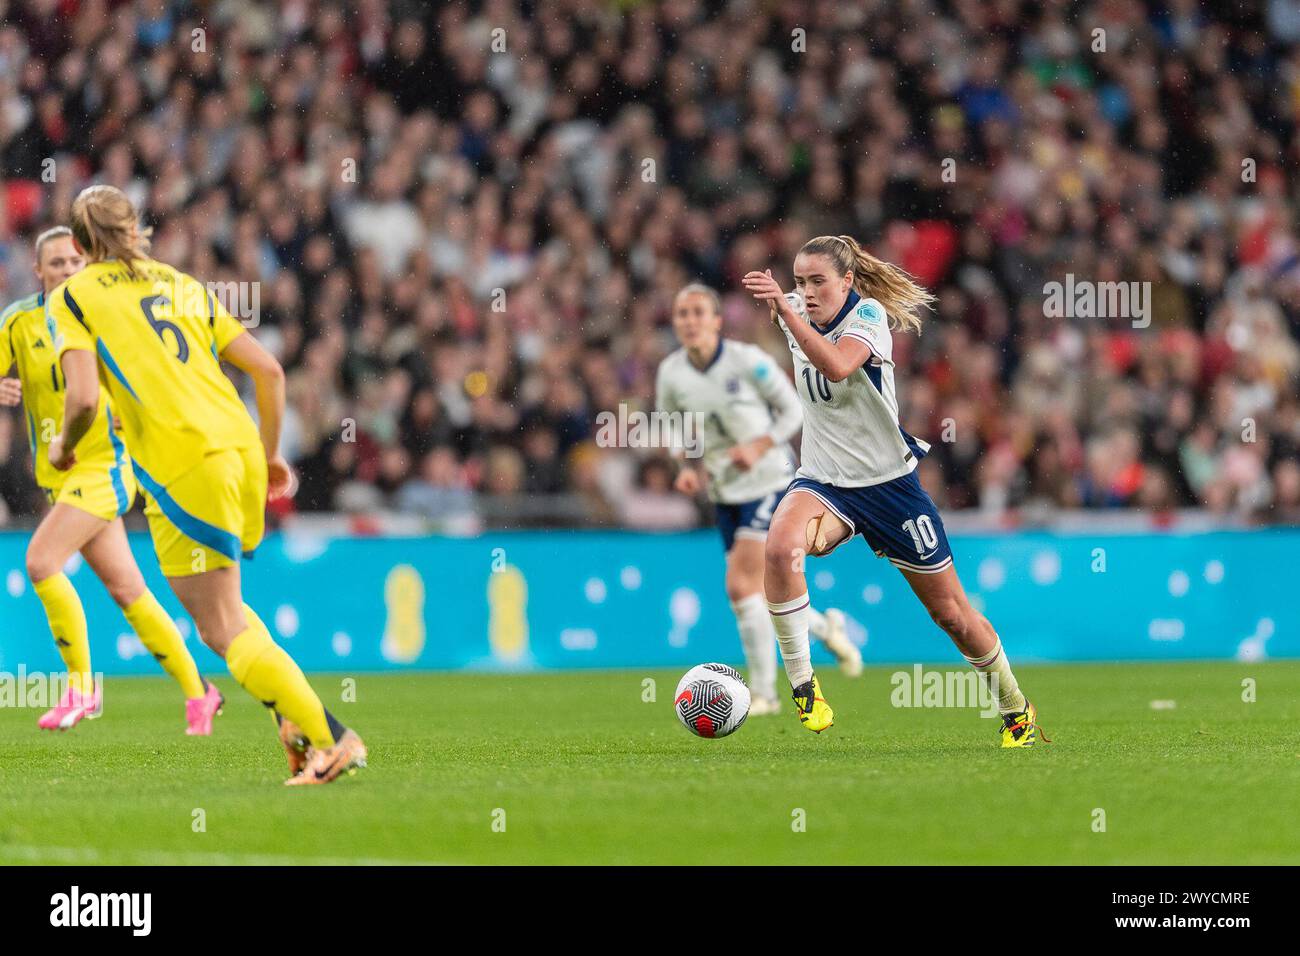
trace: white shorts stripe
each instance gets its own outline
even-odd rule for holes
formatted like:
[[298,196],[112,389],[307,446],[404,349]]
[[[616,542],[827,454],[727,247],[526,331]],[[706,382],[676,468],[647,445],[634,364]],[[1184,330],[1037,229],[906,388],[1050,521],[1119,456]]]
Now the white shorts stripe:
[[931,574],[940,572],[948,567],[952,564],[952,558],[950,556],[938,565],[930,566],[918,565],[892,558],[889,558],[890,562],[900,569],[921,573]]

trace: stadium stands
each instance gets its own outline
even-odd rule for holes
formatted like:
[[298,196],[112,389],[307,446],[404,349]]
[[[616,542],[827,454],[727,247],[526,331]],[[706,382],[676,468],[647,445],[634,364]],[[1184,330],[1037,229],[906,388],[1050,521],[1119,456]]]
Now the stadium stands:
[[[1300,248],[1296,235],[1300,92],[1300,3],[1277,0],[1232,13],[1197,2],[735,2],[562,0],[411,3],[0,0],[0,300],[33,292],[30,243],[37,230],[65,220],[72,196],[91,180],[119,185],[146,211],[158,256],[207,281],[259,283],[258,335],[289,368],[287,452],[302,474],[299,511],[412,512],[443,528],[553,524],[692,527],[705,512],[674,494],[661,453],[596,446],[594,415],[622,404],[649,406],[657,362],[673,347],[667,308],[677,287],[698,278],[723,290],[727,334],[758,342],[784,358],[785,343],[736,283],[747,269],[770,267],[785,284],[795,249],[813,234],[848,233],[924,280],[940,298],[922,337],[896,337],[904,427],[935,444],[921,477],[941,508],[1022,514],[1054,509],[1191,508],[1262,522],[1300,522]],[[1076,280],[1149,283],[1149,322],[1048,315],[1046,285]],[[8,522],[37,511],[20,417],[0,415],[0,492]]]

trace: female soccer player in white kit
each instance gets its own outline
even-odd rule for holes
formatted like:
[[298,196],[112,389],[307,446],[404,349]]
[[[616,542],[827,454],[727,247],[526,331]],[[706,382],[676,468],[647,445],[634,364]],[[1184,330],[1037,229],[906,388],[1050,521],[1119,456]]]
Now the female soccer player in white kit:
[[742,283],[759,301],[766,301],[785,332],[794,358],[796,387],[804,412],[801,465],[773,519],[766,543],[764,587],[801,722],[818,734],[832,725],[833,717],[808,658],[808,596],[802,561],[804,554],[824,555],[854,535],[861,535],[878,556],[885,556],[898,568],[932,617],[986,681],[1000,703],[1002,747],[1028,747],[1040,737],[1035,707],[1021,693],[993,625],[970,604],[958,578],[940,515],[914,473],[930,446],[901,429],[894,386],[891,329],[920,330],[920,310],[929,307],[934,298],[902,270],[865,252],[851,236],[820,236],[803,245],[793,264],[797,294],[785,295],[769,272],[748,272]]
[[[702,461],[726,554],[726,588],[742,640],[752,688],[751,714],[775,714],[780,708],[776,690],[776,636],[763,591],[764,543],[770,521],[794,472],[789,442],[803,422],[798,399],[784,372],[760,347],[721,337],[721,303],[715,290],[698,283],[685,286],[674,298],[673,327],[681,347],[663,360],[657,374],[657,406],[660,411],[693,415],[701,423]],[[843,613],[831,608],[823,615],[809,607],[806,620],[810,631],[826,645],[848,675],[855,676],[862,671],[861,654],[847,636]],[[696,495],[703,481],[698,471],[688,464],[678,472],[675,488],[686,495]]]

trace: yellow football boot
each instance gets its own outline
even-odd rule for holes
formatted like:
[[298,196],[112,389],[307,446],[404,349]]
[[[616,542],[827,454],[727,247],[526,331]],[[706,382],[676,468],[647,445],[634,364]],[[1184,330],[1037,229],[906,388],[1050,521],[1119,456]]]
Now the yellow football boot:
[[795,703],[800,722],[809,730],[819,734],[833,725],[833,712],[823,696],[819,681],[815,675],[811,679],[793,690],[792,696]]
[[1026,699],[1024,712],[1003,714],[1003,722],[1001,748],[1031,747],[1041,738],[1043,742],[1050,743],[1050,739],[1043,735],[1037,721],[1037,711],[1033,704]]

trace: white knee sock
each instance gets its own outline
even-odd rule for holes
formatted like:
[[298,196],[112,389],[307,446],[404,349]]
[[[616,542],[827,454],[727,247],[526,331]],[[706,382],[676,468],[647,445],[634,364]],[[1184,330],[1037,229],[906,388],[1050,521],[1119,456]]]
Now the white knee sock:
[[808,634],[808,618],[809,598],[806,592],[789,601],[777,603],[767,603],[788,678],[793,689],[811,679],[813,673],[810,661]]
[[993,649],[983,656],[975,658],[965,658],[983,678],[991,693],[997,695],[1000,713],[1019,713],[1025,709],[1025,698],[1018,685],[999,638]]
[[759,592],[748,596],[732,604],[748,667],[751,690],[754,696],[769,699],[776,699],[776,637],[763,593]]

